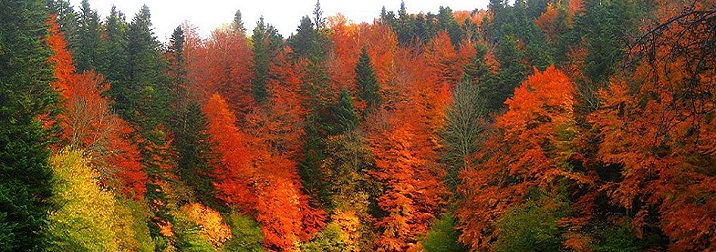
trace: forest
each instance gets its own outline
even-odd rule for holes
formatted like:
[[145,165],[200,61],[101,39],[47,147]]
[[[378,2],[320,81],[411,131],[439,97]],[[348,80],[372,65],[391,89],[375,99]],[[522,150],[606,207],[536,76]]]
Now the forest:
[[[319,3],[298,22],[296,31],[286,37],[266,20],[242,20],[241,12],[205,37],[193,25],[179,20],[169,42],[158,41],[147,5],[131,16],[113,8],[105,18],[85,0],[75,7],[67,0],[0,0],[0,251],[596,251],[716,251],[716,0],[490,0],[487,9],[457,10],[442,6],[434,13],[409,13],[405,2],[396,10],[377,10],[373,23],[353,23],[343,15],[325,16]],[[246,30],[244,22],[257,22],[254,30]]]

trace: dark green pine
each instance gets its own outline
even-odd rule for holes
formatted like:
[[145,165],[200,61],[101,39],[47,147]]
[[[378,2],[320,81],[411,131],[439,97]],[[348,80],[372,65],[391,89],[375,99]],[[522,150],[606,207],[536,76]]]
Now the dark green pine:
[[40,232],[52,207],[48,200],[52,195],[52,174],[48,164],[49,155],[47,131],[43,129],[43,123],[36,118],[41,115],[52,115],[59,96],[50,87],[50,82],[53,78],[53,68],[47,59],[52,53],[42,39],[48,36],[46,24],[47,18],[46,1],[38,0],[26,0],[22,1],[0,0],[0,71],[0,251],[41,251],[41,241]]
[[366,109],[369,111],[378,107],[381,101],[381,97],[379,93],[380,87],[378,84],[375,72],[371,62],[370,56],[368,55],[367,50],[363,47],[355,71],[358,96],[360,100],[366,103],[367,107]]
[[270,77],[269,70],[271,65],[271,61],[278,55],[283,44],[283,38],[273,26],[264,22],[264,18],[261,16],[254,29],[251,38],[253,43],[254,77],[252,81],[252,95],[257,102],[262,103],[267,99],[268,95],[267,84]]
[[359,121],[353,101],[349,92],[344,88],[339,95],[337,103],[333,107],[333,113],[334,118],[333,127],[333,135],[339,135],[347,133],[357,128]]

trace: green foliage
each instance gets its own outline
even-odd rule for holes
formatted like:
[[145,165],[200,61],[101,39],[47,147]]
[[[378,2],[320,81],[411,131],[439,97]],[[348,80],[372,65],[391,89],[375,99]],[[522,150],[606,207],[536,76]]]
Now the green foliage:
[[633,1],[615,1],[585,0],[583,4],[583,11],[578,14],[575,18],[574,33],[584,38],[586,42],[587,56],[585,60],[586,64],[584,71],[585,74],[591,82],[602,84],[615,72],[617,64],[620,62],[625,53],[627,35],[629,35],[635,30],[636,18],[638,18],[636,11],[636,6]]
[[501,111],[505,107],[504,103],[507,98],[511,97],[514,91],[526,77],[528,68],[523,62],[524,56],[524,49],[520,48],[518,38],[508,34],[498,45],[496,54],[500,65],[500,69],[496,80],[490,80],[489,84],[495,83],[492,85],[485,85],[483,90],[486,102],[485,106],[488,112],[496,112]]
[[459,183],[458,178],[459,172],[466,167],[467,163],[477,150],[479,145],[478,141],[483,131],[483,120],[485,117],[484,101],[480,94],[478,86],[468,81],[463,81],[458,84],[453,92],[453,97],[452,102],[446,113],[446,125],[441,133],[441,139],[444,146],[442,153],[443,162],[448,168],[445,180],[450,189],[455,190]]
[[88,166],[88,160],[84,159],[82,151],[64,151],[50,159],[51,166],[54,172],[56,182],[53,188],[55,195],[53,199],[60,208],[50,213],[48,225],[45,231],[46,237],[47,251],[116,251],[120,248],[116,238],[120,235],[115,233],[117,216],[115,210],[115,203],[112,193],[104,190],[99,186],[99,173]]
[[562,246],[563,238],[561,235],[564,231],[559,228],[557,223],[560,218],[567,216],[570,210],[568,204],[558,195],[544,195],[537,200],[530,200],[521,206],[511,209],[500,218],[496,224],[500,231],[499,237],[491,248],[495,251],[562,251]]
[[421,243],[427,252],[455,252],[468,251],[467,247],[458,242],[459,232],[456,228],[457,221],[451,213],[445,213],[432,225],[425,238]]
[[291,36],[287,39],[287,43],[291,48],[296,56],[306,58],[313,62],[320,62],[326,59],[328,52],[326,49],[330,43],[330,41],[324,32],[320,28],[316,28],[315,24],[312,22],[310,17],[304,16],[301,20],[295,34]]
[[108,17],[106,19],[103,26],[104,34],[101,46],[99,49],[100,53],[100,62],[96,69],[100,73],[105,76],[108,82],[112,83],[112,88],[109,92],[117,103],[125,102],[123,97],[118,97],[125,87],[128,77],[129,66],[128,64],[127,45],[128,41],[126,36],[127,26],[125,15],[113,6]]
[[188,251],[197,252],[216,251],[216,250],[209,240],[200,235],[201,227],[190,219],[181,211],[174,211],[172,214],[174,222],[173,229],[176,239],[174,246],[178,251]]
[[263,234],[258,223],[254,220],[251,217],[234,212],[232,212],[225,218],[230,227],[233,235],[231,239],[225,242],[220,251],[238,251],[257,252],[264,251],[262,244],[264,239]]
[[155,245],[148,228],[147,223],[149,216],[149,209],[141,203],[122,196],[116,198],[115,210],[116,222],[116,227],[117,241],[119,245],[119,251],[136,251],[149,252],[154,251]]
[[363,47],[355,70],[358,98],[362,101],[366,103],[366,110],[369,111],[378,108],[381,100],[380,92],[380,87],[377,82],[376,75],[369,56],[365,47]]
[[345,249],[345,242],[341,238],[341,228],[336,224],[330,223],[319,233],[316,236],[312,241],[301,245],[301,251],[312,252],[321,252],[325,251],[330,252],[336,252],[349,251]]
[[58,97],[50,85],[50,81],[53,77],[53,68],[47,60],[51,52],[42,39],[47,37],[47,28],[45,24],[47,17],[45,1],[38,0],[16,1],[1,0],[0,5],[0,51],[0,74],[0,215],[3,219],[3,223],[0,227],[0,239],[5,240],[0,245],[0,251],[34,251],[41,242],[38,233],[45,222],[51,205],[48,199],[52,196],[51,171],[47,164],[50,153],[47,149],[47,132],[43,128],[43,123],[37,119],[41,115],[51,118]]
[[68,37],[69,48],[72,52],[77,71],[79,73],[97,68],[101,61],[100,54],[102,30],[99,14],[94,10],[92,10],[88,0],[82,0],[80,6],[80,10],[77,15],[78,19],[78,23],[76,32],[73,37]]
[[173,143],[177,151],[177,168],[176,173],[183,182],[189,186],[197,200],[210,207],[215,207],[217,204],[215,197],[215,192],[211,177],[211,164],[217,159],[216,154],[211,152],[211,144],[208,140],[208,136],[206,130],[208,126],[207,117],[203,114],[199,104],[195,102],[191,102],[183,113],[179,117],[178,124],[175,128],[175,139]]
[[247,32],[242,19],[242,14],[240,10],[237,10],[235,13],[233,21],[231,25],[232,29],[233,29],[242,33],[243,33]]
[[334,118],[333,123],[329,123],[332,127],[330,131],[331,135],[337,135],[346,133],[352,131],[358,127],[358,116],[355,109],[350,93],[344,88],[339,95],[337,103],[332,106],[332,114]]
[[271,25],[264,22],[264,18],[260,17],[259,21],[258,21],[251,37],[253,44],[254,78],[252,81],[252,93],[255,100],[260,103],[265,101],[268,95],[268,91],[266,87],[267,83],[270,78],[269,70],[271,65],[272,60],[276,58],[283,44],[283,39],[276,28]]

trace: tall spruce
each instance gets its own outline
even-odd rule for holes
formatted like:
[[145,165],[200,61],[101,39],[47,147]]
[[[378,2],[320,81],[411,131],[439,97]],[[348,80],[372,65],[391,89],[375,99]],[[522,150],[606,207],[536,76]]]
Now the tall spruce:
[[69,45],[72,52],[77,72],[82,72],[89,70],[97,69],[100,62],[100,54],[99,49],[102,43],[101,39],[102,35],[101,23],[99,15],[96,11],[91,9],[90,5],[88,0],[82,0],[80,6],[80,10],[78,14],[78,24],[75,36],[70,38]]
[[260,103],[266,101],[268,95],[268,91],[266,86],[270,76],[269,71],[272,61],[279,53],[283,43],[283,38],[278,32],[278,30],[270,24],[265,23],[264,18],[260,17],[259,21],[258,21],[251,37],[253,44],[254,78],[252,81],[252,94],[255,100]]
[[48,18],[45,1],[37,0],[12,1],[0,0],[0,7],[0,58],[0,129],[0,251],[40,251],[41,238],[39,234],[46,221],[51,208],[49,199],[52,195],[52,173],[49,167],[48,133],[39,117],[48,118],[58,100],[58,96],[50,85],[53,75],[53,68],[47,59],[52,53],[43,40],[49,33],[45,24]]
[[369,111],[378,107],[380,103],[381,99],[379,92],[380,90],[374,69],[372,65],[370,57],[365,47],[363,47],[355,70],[358,98],[362,101],[366,103],[366,110]]
[[237,10],[235,13],[233,21],[231,25],[232,29],[233,29],[242,33],[243,34],[245,34],[246,30],[244,23],[242,19],[242,14],[240,10]]

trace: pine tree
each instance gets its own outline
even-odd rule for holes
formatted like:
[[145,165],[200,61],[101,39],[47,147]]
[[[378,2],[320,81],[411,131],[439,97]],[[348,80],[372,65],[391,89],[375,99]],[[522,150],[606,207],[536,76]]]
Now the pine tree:
[[337,103],[333,105],[332,114],[334,118],[333,122],[331,123],[332,127],[332,135],[338,135],[343,134],[352,131],[358,127],[358,117],[350,94],[347,89],[343,89],[339,95]]
[[[106,19],[103,26],[104,33],[101,47],[100,48],[100,62],[96,70],[105,76],[112,86],[109,93],[116,103],[126,103],[127,99],[123,94],[127,92],[128,80],[128,72],[129,68],[128,64],[127,45],[128,41],[126,36],[127,26],[125,15],[114,6],[113,6],[108,17]],[[118,110],[117,104],[114,108]],[[120,115],[125,116],[121,112]]]
[[235,29],[233,30],[243,33],[241,34],[245,34],[246,30],[246,29],[242,20],[242,14],[240,10],[237,10],[235,13],[233,21],[231,25],[232,29]]
[[268,95],[267,84],[270,77],[269,71],[272,61],[277,57],[283,43],[283,38],[273,26],[264,22],[264,18],[260,17],[251,37],[253,44],[254,78],[252,81],[252,93],[256,101],[260,103],[266,101]]
[[100,18],[98,12],[91,9],[90,5],[88,0],[82,0],[78,17],[78,24],[76,34],[74,37],[69,37],[69,44],[75,60],[75,66],[78,73],[81,73],[88,70],[97,69],[100,62],[100,54],[99,50],[101,43],[101,38],[102,34]]
[[47,144],[48,133],[39,117],[47,118],[57,101],[57,95],[49,84],[53,76],[53,69],[48,60],[51,51],[43,41],[48,32],[45,23],[48,17],[44,0],[28,1],[4,1],[0,2],[0,35],[0,77],[0,132],[0,223],[0,243],[3,251],[32,251],[39,250],[42,243],[38,234],[44,224],[51,206],[48,200],[52,195],[51,171],[48,165],[49,152]]
[[206,131],[208,126],[208,120],[202,112],[200,105],[195,102],[191,102],[183,113],[179,117],[178,127],[175,127],[175,144],[178,156],[177,163],[177,174],[181,180],[185,182],[194,192],[196,199],[208,206],[212,207],[216,206],[214,189],[211,178],[211,168],[216,156],[211,152],[212,147],[208,139],[208,135]]
[[381,98],[379,93],[380,87],[377,82],[376,75],[369,56],[365,47],[363,47],[355,70],[356,74],[356,81],[359,99],[367,104],[367,110],[370,110],[378,108]]

